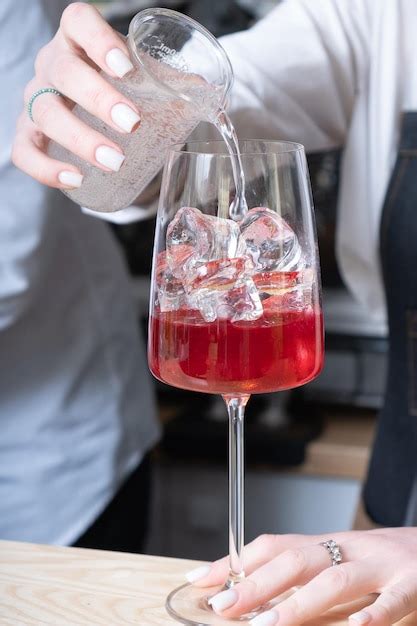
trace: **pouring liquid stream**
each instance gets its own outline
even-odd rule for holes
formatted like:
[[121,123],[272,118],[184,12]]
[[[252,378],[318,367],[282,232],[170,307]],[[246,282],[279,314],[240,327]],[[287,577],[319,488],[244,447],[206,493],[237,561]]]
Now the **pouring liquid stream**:
[[221,135],[226,145],[231,160],[232,170],[235,187],[235,196],[229,207],[229,217],[235,221],[241,221],[246,214],[248,210],[245,194],[245,178],[237,135],[233,125],[229,117],[225,111],[221,109],[214,121],[214,124]]

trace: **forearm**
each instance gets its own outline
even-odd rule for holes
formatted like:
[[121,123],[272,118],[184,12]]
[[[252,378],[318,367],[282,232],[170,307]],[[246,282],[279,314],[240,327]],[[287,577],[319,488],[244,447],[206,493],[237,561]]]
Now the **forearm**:
[[363,33],[356,35],[358,29],[366,30],[367,24],[359,15],[355,18],[354,14],[363,3],[329,0],[313,3],[302,0],[288,0],[279,6],[250,30],[225,37],[221,41],[227,52],[234,68],[235,80],[230,100],[229,112],[240,137],[296,140],[304,144],[309,151],[321,150],[342,145],[345,140],[355,102],[355,94],[366,64],[366,53]]

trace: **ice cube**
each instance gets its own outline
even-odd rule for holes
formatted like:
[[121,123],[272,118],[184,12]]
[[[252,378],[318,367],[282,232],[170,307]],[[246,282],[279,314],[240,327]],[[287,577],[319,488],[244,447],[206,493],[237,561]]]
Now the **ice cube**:
[[159,307],[161,312],[175,311],[186,306],[187,304],[187,298],[185,290],[181,282],[177,279],[168,271],[164,273],[163,278],[158,286],[158,299]]
[[263,307],[257,290],[251,278],[245,278],[236,282],[234,286],[228,290],[218,292],[208,289],[201,289],[193,293],[192,298],[192,302],[194,307],[199,310],[205,321],[212,322],[218,319],[229,319],[233,322],[240,321],[252,321],[260,318],[263,313]]
[[187,281],[190,290],[202,288],[209,288],[217,291],[231,288],[238,279],[247,274],[253,269],[253,264],[250,257],[240,257],[229,259],[221,259],[197,266],[194,271],[190,281]]
[[190,276],[195,268],[202,264],[218,259],[239,257],[245,254],[246,246],[238,225],[232,220],[203,214],[200,210],[190,207],[182,207],[169,225],[167,231],[166,244],[167,262],[173,274],[177,277],[182,279]]
[[168,266],[166,258],[166,253],[167,252],[163,251],[159,253],[158,252],[157,257],[155,263],[155,269],[156,281],[157,285],[158,285],[164,274],[164,273],[168,268]]
[[232,321],[248,321],[255,320],[262,316],[263,309],[258,290],[252,278],[255,271],[254,255],[248,253],[245,239],[240,230],[240,225],[232,220],[206,215],[197,209],[190,207],[182,207],[167,228],[166,247],[166,255],[163,260],[159,290],[160,305],[168,310],[181,306],[183,301],[189,308],[198,310],[206,322],[212,322],[219,318],[226,318]]
[[271,295],[278,295],[293,289],[299,284],[300,280],[301,272],[297,271],[287,271],[283,272],[279,271],[275,271],[271,272],[259,272],[253,275],[253,279],[256,286],[259,291]]
[[234,287],[225,293],[224,304],[219,309],[219,316],[221,316],[224,310],[228,312],[228,316],[233,321],[253,321],[259,319],[263,313],[263,308],[258,291],[252,279],[248,277],[239,280],[235,283]]
[[258,319],[262,314],[263,310],[258,291],[248,272],[253,270],[253,265],[249,259],[243,257],[232,259],[223,259],[202,265],[198,268],[199,276],[186,283],[186,290],[191,306],[199,310],[205,321],[212,322],[219,318],[227,318],[233,321]]
[[174,276],[168,266],[165,251],[158,254],[156,269],[157,303],[158,304],[161,312],[175,311],[187,305],[187,296],[182,282]]
[[303,267],[304,263],[302,251],[295,233],[285,220],[275,212],[265,207],[257,207],[251,209],[240,223],[240,228],[242,235],[246,242],[247,252],[251,255],[257,271],[291,271]]
[[258,291],[263,305],[264,311],[283,311],[293,309],[303,309],[311,305],[312,301],[312,271],[308,269],[304,270],[287,272],[261,272],[254,274],[253,279]]
[[273,295],[263,298],[261,293],[263,309],[265,313],[270,313],[272,312],[280,314],[293,310],[304,311],[311,306],[311,298],[309,297],[312,292],[301,287],[275,295]]

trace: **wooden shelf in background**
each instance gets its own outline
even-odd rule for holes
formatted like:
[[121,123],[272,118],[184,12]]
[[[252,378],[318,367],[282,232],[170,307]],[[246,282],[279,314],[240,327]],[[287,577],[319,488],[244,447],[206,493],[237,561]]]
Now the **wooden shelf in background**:
[[320,437],[308,444],[305,463],[290,471],[306,475],[315,475],[363,480],[366,474],[375,431],[376,417],[371,413],[354,412],[350,415],[345,413],[339,415],[334,413],[326,415],[325,427]]

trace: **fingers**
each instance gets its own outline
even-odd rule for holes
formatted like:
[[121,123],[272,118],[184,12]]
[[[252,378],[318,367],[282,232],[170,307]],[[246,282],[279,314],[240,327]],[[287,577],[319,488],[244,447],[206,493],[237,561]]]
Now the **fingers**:
[[43,134],[86,161],[104,170],[118,172],[124,160],[124,155],[118,145],[91,128],[73,114],[62,98],[53,94],[43,94],[35,100],[32,110],[33,118],[37,128],[41,130]]
[[[298,547],[311,541],[317,544],[314,537],[307,537],[300,535],[269,535],[265,534],[260,536],[246,546],[243,553],[243,559],[246,575],[250,574],[255,570],[274,557],[288,549]],[[199,587],[209,587],[222,584],[226,581],[229,573],[229,557],[225,557],[210,565],[199,568],[187,574],[187,580]]]
[[[256,570],[241,583],[237,585],[231,590],[216,595],[211,601],[213,608],[227,618],[232,618],[249,612],[254,609],[265,604],[295,586],[306,584],[323,571],[327,576],[338,575],[327,573],[333,570],[337,570],[341,566],[328,568],[331,562],[328,552],[322,545],[315,545],[287,550]],[[357,551],[352,543],[344,545],[345,558],[353,559],[357,558]]]
[[60,189],[67,189],[76,188],[81,185],[83,177],[77,168],[72,165],[55,160],[49,157],[44,153],[43,146],[44,138],[34,129],[17,133],[13,147],[12,156],[12,161],[16,166],[29,175],[43,184]]
[[275,606],[273,610],[256,618],[251,622],[253,626],[260,626],[264,625],[295,626],[318,617],[336,605],[352,601],[373,591],[378,584],[375,578],[376,569],[374,560],[368,560],[327,568],[287,599]]
[[383,592],[372,605],[349,617],[349,626],[390,626],[417,609],[417,576],[405,579]]
[[[329,537],[277,536],[262,536],[247,547],[244,555],[249,575],[246,579],[232,588],[217,594],[210,599],[213,609],[227,619],[232,619],[256,609],[294,586],[304,585],[289,597],[281,596],[281,601],[272,609],[261,613],[250,622],[254,626],[298,626],[302,623],[313,620],[334,607],[354,601],[379,591],[384,590],[374,604],[350,616],[349,625],[390,626],[407,615],[409,625],[417,623],[417,574],[412,570],[408,577],[393,586],[386,587],[397,580],[398,552],[405,542],[392,539],[384,532],[372,533],[338,533],[333,536],[336,542],[340,542],[344,560],[342,565],[331,567],[329,561],[330,557],[324,547],[316,545]],[[228,572],[228,559],[224,558],[213,564],[198,569],[190,579],[194,579],[199,586],[210,586],[224,582]],[[411,549],[407,543],[406,558]]]
[[[59,55],[54,63],[44,70],[43,75],[46,79],[50,83],[68,98],[80,105],[91,114],[100,119],[119,132],[129,133],[138,128],[141,117],[135,104],[121,94],[95,70],[80,58],[72,53]],[[29,87],[27,91],[27,98],[31,96]],[[37,100],[33,107],[37,107]]]
[[129,58],[127,47],[123,40],[107,23],[96,9],[90,5],[75,1],[64,10],[61,20],[61,28],[62,34],[70,48],[78,52],[80,47],[93,62],[110,75],[120,78],[132,70],[133,66]]
[[243,581],[231,589],[220,593],[213,597],[210,602],[215,611],[226,617],[231,618],[247,613],[281,594],[296,585],[302,585],[310,580],[329,565],[329,558],[322,546],[316,545],[288,550],[269,561],[257,569]]
[[[300,535],[295,534],[279,535],[266,534],[258,537],[244,548],[243,557],[244,566],[246,574],[250,574],[259,567],[276,556],[290,549],[294,549],[311,545],[316,545],[328,539],[328,536]],[[193,584],[200,587],[209,587],[222,584],[226,581],[229,571],[229,557],[225,557],[211,564],[188,573],[187,580]],[[349,538],[351,539],[361,533],[337,533],[333,535],[337,542],[342,542]]]

